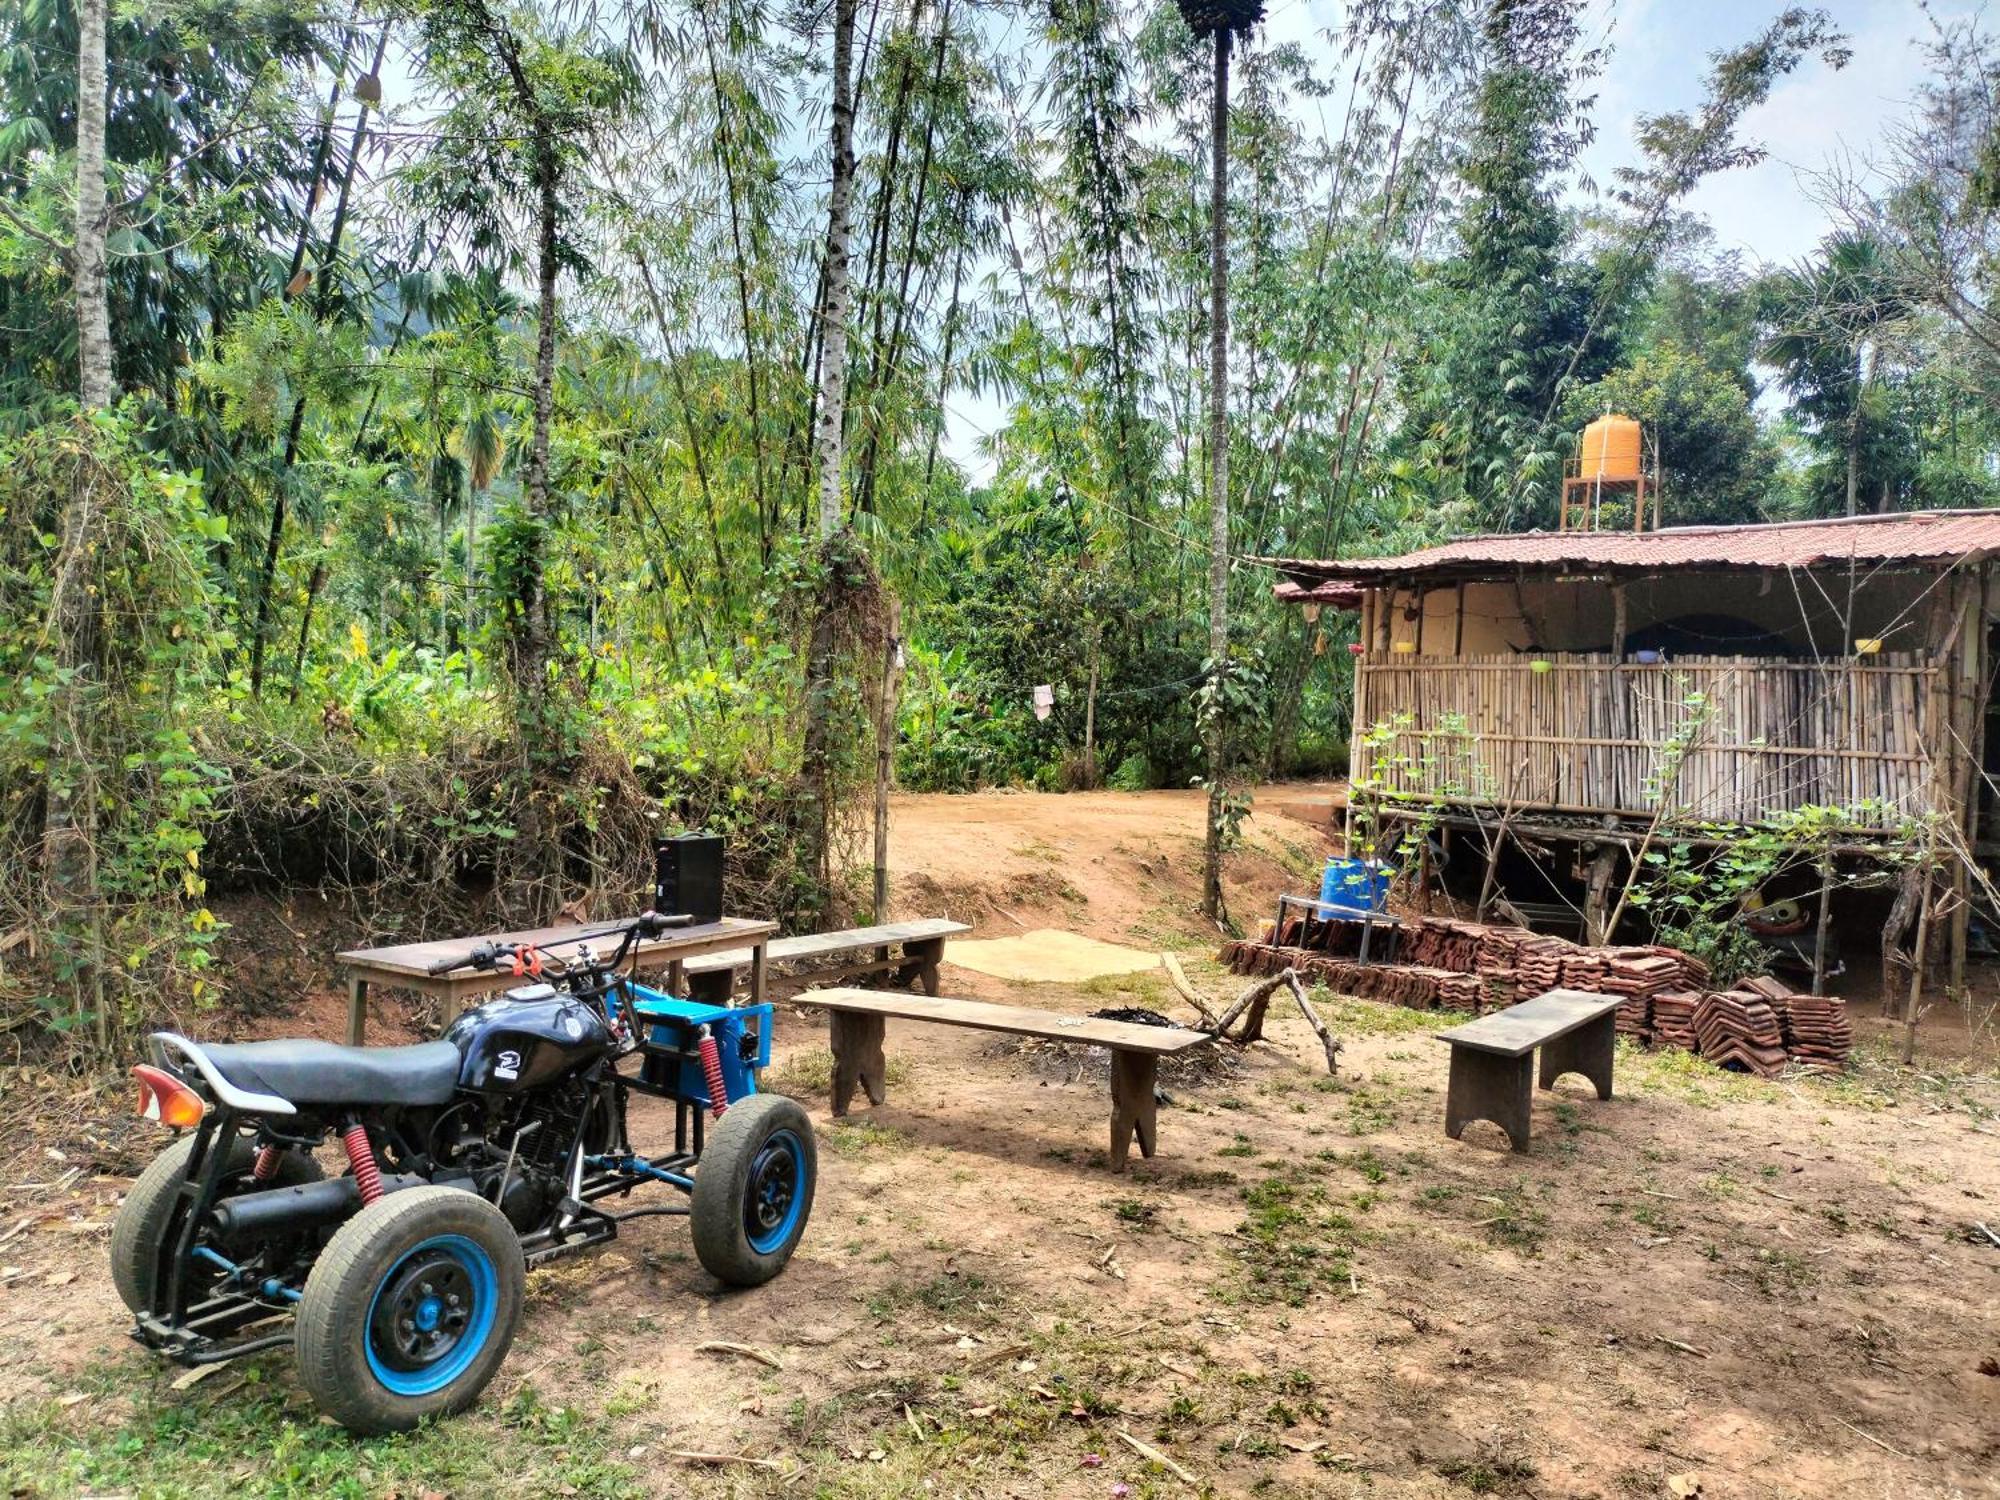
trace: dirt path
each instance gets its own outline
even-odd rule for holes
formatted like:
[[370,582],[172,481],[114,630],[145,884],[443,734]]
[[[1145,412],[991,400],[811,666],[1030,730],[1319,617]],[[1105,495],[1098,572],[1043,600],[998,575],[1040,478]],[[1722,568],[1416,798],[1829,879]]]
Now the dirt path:
[[[1332,1080],[1303,1021],[1276,1013],[1265,1046],[1161,1108],[1159,1155],[1121,1179],[1104,1170],[1107,1089],[1087,1065],[940,1028],[891,1026],[889,1102],[837,1122],[827,1115],[822,1021],[784,1008],[774,1083],[806,1101],[821,1136],[823,1177],[808,1238],[784,1276],[753,1293],[719,1294],[695,1264],[676,1220],[640,1220],[616,1246],[541,1270],[516,1349],[481,1409],[444,1432],[518,1476],[436,1493],[902,1496],[1574,1496],[1923,1497],[2000,1494],[2000,1251],[1971,1226],[2000,1227],[2000,1085],[1954,1066],[1899,1070],[1876,1037],[1847,1077],[1753,1082],[1683,1059],[1621,1053],[1614,1101],[1569,1084],[1536,1098],[1534,1152],[1516,1157],[1480,1128],[1457,1144],[1441,1135],[1444,1062],[1434,1016],[1330,999],[1326,1015],[1348,1048]],[[352,1443],[311,1421],[282,1355],[184,1391],[125,1338],[101,1271],[102,1229],[122,1184],[88,1178],[59,1192],[17,1185],[0,1196],[0,1229],[30,1221],[1,1251],[0,1382],[50,1445],[212,1440],[230,1456],[163,1493],[266,1492],[235,1417],[261,1391],[292,1473],[335,1465],[354,1493],[381,1493],[406,1449]],[[1199,799],[1170,792],[1151,796],[907,798],[897,804],[898,913],[971,915],[992,936],[1052,924],[1114,941],[1176,944],[1211,994],[1234,993],[1197,936]],[[1186,1014],[1158,975],[1016,986],[948,968],[947,991],[1068,1011],[1131,1003]],[[1304,824],[1258,817],[1232,873],[1231,898],[1247,913],[1317,856]],[[66,1166],[92,1166],[109,1125],[79,1106]],[[782,1368],[694,1351],[716,1338],[768,1349]],[[778,1466],[695,1467],[670,1451],[747,1455]],[[88,1471],[101,1491],[150,1492],[107,1460]],[[1126,1436],[1165,1455],[1192,1483],[1143,1458]],[[17,1493],[56,1494],[30,1470]]]
[[[903,795],[892,799],[890,862],[896,916],[948,916],[973,921],[985,937],[1050,925],[1112,941],[1181,941],[1200,928],[1199,908],[1205,793],[1172,790],[1141,793],[1101,792],[1055,796],[996,790],[968,795]],[[1280,801],[1297,807],[1298,797],[1273,794],[1269,810],[1254,810],[1242,828],[1242,844],[1226,865],[1225,894],[1230,910],[1241,920],[1264,912],[1278,893],[1312,879],[1327,845],[1325,828],[1275,810]]]

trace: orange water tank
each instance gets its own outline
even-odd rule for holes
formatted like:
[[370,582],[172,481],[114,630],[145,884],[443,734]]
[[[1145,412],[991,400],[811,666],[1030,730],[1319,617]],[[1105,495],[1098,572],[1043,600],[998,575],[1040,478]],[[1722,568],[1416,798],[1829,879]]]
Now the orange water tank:
[[1637,420],[1621,415],[1607,413],[1593,421],[1584,429],[1580,446],[1578,478],[1609,481],[1637,480],[1642,477],[1641,426]]

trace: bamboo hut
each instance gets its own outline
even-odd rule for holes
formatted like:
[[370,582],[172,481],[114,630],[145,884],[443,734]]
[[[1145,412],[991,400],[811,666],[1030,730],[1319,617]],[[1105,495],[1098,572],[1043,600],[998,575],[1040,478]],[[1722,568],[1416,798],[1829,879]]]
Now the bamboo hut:
[[[1817,806],[1851,809],[1851,852],[1933,814],[1964,852],[1952,880],[1963,897],[1972,861],[1993,853],[1996,809],[1987,733],[2000,606],[1993,565],[2000,552],[2000,511],[1952,511],[1777,524],[1475,536],[1395,557],[1275,560],[1280,599],[1358,614],[1353,714],[1357,742],[1368,733],[1376,778],[1463,824],[1505,807],[1542,839],[1590,844],[1607,860],[1632,846],[1619,832],[1664,824],[1753,824],[1776,813]],[[1962,971],[1969,903],[1951,906],[1954,978]]]

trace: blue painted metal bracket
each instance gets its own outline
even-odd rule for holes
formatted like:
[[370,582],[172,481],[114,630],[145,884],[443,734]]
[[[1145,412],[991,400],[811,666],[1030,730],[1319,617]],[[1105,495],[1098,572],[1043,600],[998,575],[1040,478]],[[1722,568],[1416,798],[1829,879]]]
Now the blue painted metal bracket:
[[[739,1006],[721,1006],[678,998],[630,981],[621,987],[620,998],[629,1007],[633,1020],[646,1026],[644,1046],[691,1055],[680,1059],[676,1091],[682,1097],[705,1108],[711,1103],[702,1069],[693,1056],[701,1026],[709,1026],[718,1042],[725,1086],[732,1100],[757,1093],[756,1074],[769,1065],[775,1007],[768,1003]],[[746,1035],[753,1039],[752,1055],[746,1060],[742,1043]]]

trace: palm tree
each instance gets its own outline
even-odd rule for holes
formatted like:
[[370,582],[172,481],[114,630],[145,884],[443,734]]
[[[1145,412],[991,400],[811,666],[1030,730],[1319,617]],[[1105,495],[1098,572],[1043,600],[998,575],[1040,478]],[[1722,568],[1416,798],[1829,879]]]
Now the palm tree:
[[1865,233],[1842,232],[1826,240],[1821,261],[1778,274],[1767,287],[1767,316],[1775,328],[1761,348],[1762,357],[1779,371],[1779,381],[1792,396],[1798,410],[1822,435],[1841,432],[1846,464],[1845,499],[1847,516],[1857,515],[1865,421],[1870,389],[1879,371],[1882,346],[1913,310],[1886,246]]
[[1211,338],[1208,401],[1209,443],[1209,502],[1211,511],[1209,700],[1207,710],[1208,804],[1204,859],[1203,910],[1213,921],[1225,920],[1221,883],[1221,861],[1226,819],[1224,784],[1227,754],[1224,700],[1227,667],[1229,544],[1227,385],[1228,373],[1228,274],[1227,179],[1229,63],[1233,33],[1248,30],[1263,18],[1263,0],[1178,0],[1180,12],[1195,36],[1213,38],[1212,145],[1210,199]]

